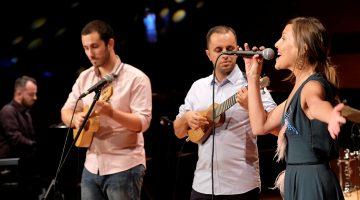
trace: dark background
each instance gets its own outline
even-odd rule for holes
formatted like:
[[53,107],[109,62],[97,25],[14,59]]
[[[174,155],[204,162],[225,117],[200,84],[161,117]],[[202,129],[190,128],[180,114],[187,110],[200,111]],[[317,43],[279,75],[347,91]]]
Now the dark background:
[[[331,57],[338,66],[341,84],[340,97],[356,108],[360,108],[359,96],[360,86],[358,80],[360,76],[360,24],[359,1],[354,0],[332,1],[289,0],[247,1],[166,0],[106,1],[28,1],[24,2],[16,0],[10,2],[2,3],[0,42],[0,106],[4,105],[12,99],[14,79],[22,75],[29,75],[38,80],[38,101],[32,110],[34,121],[41,143],[39,165],[42,172],[42,180],[44,187],[48,185],[55,171],[65,137],[66,129],[56,127],[61,122],[60,111],[79,73],[91,65],[83,51],[80,38],[81,29],[89,21],[95,19],[105,20],[114,28],[116,35],[116,51],[123,61],[143,70],[151,78],[153,94],[153,120],[150,128],[145,134],[148,168],[144,183],[143,199],[186,199],[191,187],[193,172],[197,158],[195,145],[174,138],[171,121],[160,124],[162,118],[174,119],[192,82],[211,73],[212,67],[205,54],[205,35],[212,26],[223,24],[233,27],[237,31],[239,46],[246,42],[251,45],[264,46],[274,48],[274,44],[278,39],[286,22],[296,16],[317,16],[329,30],[332,41]],[[284,166],[273,163],[273,155],[276,137],[271,136],[260,136],[259,141],[260,159],[263,191],[270,187],[278,172]],[[78,178],[82,169],[84,150],[73,150],[60,177],[60,182],[66,182],[63,191],[70,199],[75,198],[78,191]],[[287,74],[283,72],[275,71],[273,67],[274,61],[266,61],[264,71],[271,79],[270,90],[275,101],[279,103],[285,99],[291,87],[289,83],[281,81]],[[157,15],[157,43],[151,43],[147,41],[143,19],[147,10],[153,12]],[[347,137],[352,134],[352,124],[348,123],[344,128],[342,143],[343,147],[357,148],[357,143]],[[187,13],[184,19],[176,22],[171,19],[172,15],[181,8]],[[168,19],[160,17],[160,12],[164,7],[169,9]],[[238,64],[243,65],[240,58]]]

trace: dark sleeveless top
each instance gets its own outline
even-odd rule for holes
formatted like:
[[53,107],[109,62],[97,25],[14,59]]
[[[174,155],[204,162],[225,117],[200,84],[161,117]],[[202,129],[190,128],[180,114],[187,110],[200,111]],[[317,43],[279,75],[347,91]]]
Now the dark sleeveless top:
[[320,73],[315,73],[308,78],[298,89],[294,95],[284,115],[281,123],[287,123],[286,135],[288,143],[286,157],[287,164],[300,164],[325,162],[338,157],[338,146],[336,141],[332,139],[327,129],[327,124],[316,119],[310,120],[303,111],[301,105],[301,92],[305,84],[312,80],[319,81],[324,88],[326,95],[325,100],[332,102],[334,99],[334,93],[330,85],[324,77]]
[[327,124],[315,119],[311,120],[306,116],[301,107],[301,92],[305,84],[312,80],[320,82],[326,93],[325,99],[331,102],[334,100],[334,94],[330,85],[324,77],[317,73],[310,76],[299,88],[294,95],[283,117],[282,122],[288,124],[285,135],[287,139],[287,148],[286,157],[287,165],[285,175],[285,200],[343,200],[344,198],[339,182],[336,176],[331,170],[329,166],[328,161],[338,156],[338,146],[336,141],[332,139],[327,129]]

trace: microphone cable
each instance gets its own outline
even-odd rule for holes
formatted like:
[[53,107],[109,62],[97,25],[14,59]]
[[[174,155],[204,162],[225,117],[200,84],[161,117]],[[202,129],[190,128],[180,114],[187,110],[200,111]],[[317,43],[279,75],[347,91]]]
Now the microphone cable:
[[[66,143],[68,139],[70,132],[71,127],[74,116],[75,115],[76,107],[80,99],[81,98],[78,98],[75,104],[70,121],[64,144],[60,159],[58,167],[56,172],[55,177],[52,181],[43,199],[45,199],[45,200],[51,189],[51,187],[53,184],[55,189],[55,187],[57,178],[59,174],[61,169],[65,163],[71,151],[78,139],[80,135],[79,131],[76,135],[76,136],[65,154],[64,155],[65,151]],[[87,119],[90,115],[90,110],[92,111],[94,107],[96,102],[99,98],[100,96],[101,90],[98,90],[95,95],[94,98],[94,100],[90,107],[88,112],[84,119]],[[83,121],[82,128],[86,127]]]
[[[71,151],[72,147],[74,147],[81,133],[77,132],[79,133],[76,133],[76,136],[70,146],[66,154],[64,159],[60,163],[59,169],[57,170],[60,170],[65,163],[67,158],[69,155]],[[98,90],[95,95],[94,98],[94,100],[91,105],[86,116],[85,117],[85,121],[86,119],[87,121],[91,114],[89,111],[93,112],[93,109],[95,105],[96,101],[98,101],[99,98],[101,94],[101,90]],[[72,121],[75,113],[76,105],[75,105],[72,116],[70,121],[70,125],[68,129],[68,133],[70,132]],[[85,128],[85,125],[83,121],[83,127],[81,128]],[[76,103],[77,104],[80,99],[79,97]],[[63,155],[62,156],[63,158]]]
[[212,135],[212,142],[211,161],[211,186],[212,192],[211,199],[214,200],[214,161],[214,152],[215,144],[214,146],[215,140],[215,134],[216,132],[215,127],[216,129],[215,123],[215,119],[214,117],[216,116],[215,107],[215,96],[216,72],[217,63],[219,59],[222,55],[225,55],[223,51],[217,58],[215,62],[213,67],[214,69],[213,73],[212,88],[212,128],[213,126]]
[[71,126],[74,116],[77,105],[80,99],[77,99],[77,100],[74,107],[70,121],[70,126],[68,127],[64,142],[64,143],[60,157],[59,163],[56,171],[54,179],[51,181],[50,185],[42,199],[45,200],[46,200],[51,190],[52,185],[54,188],[55,196],[56,194],[56,185],[58,176],[62,167],[66,160],[73,145],[72,144],[66,154],[65,158],[64,158],[66,146],[66,144],[70,134]]

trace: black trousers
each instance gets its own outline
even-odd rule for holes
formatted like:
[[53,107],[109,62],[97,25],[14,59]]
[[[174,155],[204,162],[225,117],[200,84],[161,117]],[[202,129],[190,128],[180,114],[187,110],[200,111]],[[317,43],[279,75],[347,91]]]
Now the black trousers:
[[[228,195],[214,195],[214,200],[258,200],[261,198],[259,197],[260,189],[258,188],[256,188],[254,189],[242,194]],[[203,194],[196,191],[192,189],[190,200],[212,200],[212,195],[210,194]]]

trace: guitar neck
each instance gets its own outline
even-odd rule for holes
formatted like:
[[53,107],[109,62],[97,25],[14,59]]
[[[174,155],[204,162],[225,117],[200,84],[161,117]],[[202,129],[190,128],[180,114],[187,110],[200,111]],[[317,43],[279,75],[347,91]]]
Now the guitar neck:
[[[216,119],[218,117],[235,104],[236,104],[236,97],[238,93],[237,91],[235,94],[230,97],[218,106],[215,109],[215,115],[214,119]],[[270,81],[269,77],[265,76],[266,77],[262,77],[259,81],[260,89],[262,89],[268,86],[270,82]],[[248,85],[244,86],[247,87],[247,86]]]
[[215,109],[215,120],[218,117],[227,110],[235,104],[236,104],[236,97],[237,93],[236,93],[230,97],[218,106]]

